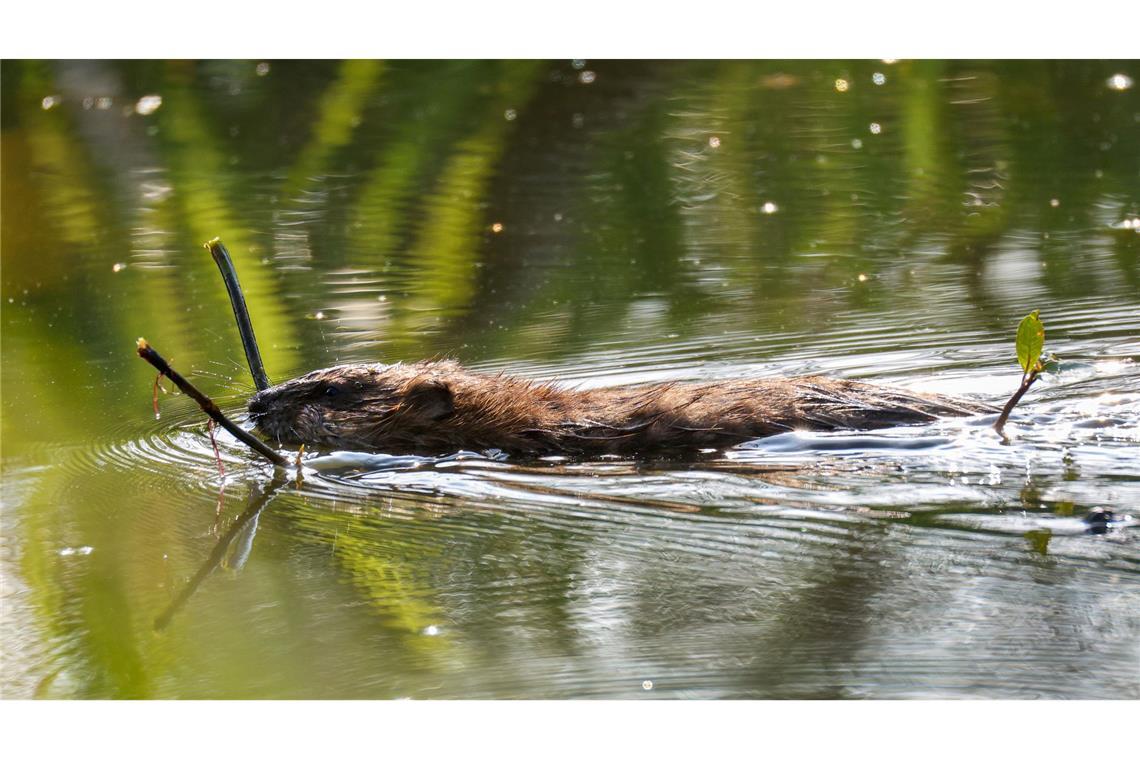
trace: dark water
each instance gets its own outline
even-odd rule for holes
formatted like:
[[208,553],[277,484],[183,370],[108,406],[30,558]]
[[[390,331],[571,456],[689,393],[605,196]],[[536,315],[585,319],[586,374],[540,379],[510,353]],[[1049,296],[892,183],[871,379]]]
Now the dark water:
[[[198,62],[3,63],[3,533],[3,697],[396,697],[1133,698],[1140,696],[1140,233],[1140,70],[1131,62],[397,63]],[[141,334],[239,417],[251,388],[224,293],[202,241],[220,235],[235,255],[271,378],[337,363],[452,355],[470,366],[589,386],[819,372],[1003,402],[1019,382],[1011,341],[1019,317],[1038,308],[1065,370],[1030,390],[1001,443],[984,417],[867,434],[791,434],[744,445],[694,462],[505,462],[474,453],[436,460],[308,454],[302,480],[279,481],[240,444],[219,436],[226,474],[220,478],[200,413],[185,397],[161,396],[161,420],[151,412],[152,371],[132,353]],[[1098,507],[1119,518],[1099,535],[1082,520]]]

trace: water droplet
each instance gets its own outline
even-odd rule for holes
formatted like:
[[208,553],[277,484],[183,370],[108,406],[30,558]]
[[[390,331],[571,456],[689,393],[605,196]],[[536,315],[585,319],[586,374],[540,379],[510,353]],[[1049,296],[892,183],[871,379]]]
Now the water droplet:
[[115,274],[119,272],[126,268],[127,265],[124,263],[115,263],[112,268],[112,270]]
[[849,88],[849,82],[845,79],[840,78],[835,80],[834,87],[839,92],[846,92]]
[[872,122],[869,126],[869,131],[873,134],[877,135],[881,133],[882,127],[878,122]]
[[506,121],[514,121],[517,117],[517,111],[514,109],[507,109],[504,113],[504,117]]
[[868,279],[867,275],[864,273],[860,273],[857,278],[859,282],[866,282]]
[[861,139],[856,138],[851,141],[852,148],[856,149],[861,149],[863,145]]
[[650,680],[644,680],[642,683],[642,688],[647,691],[652,690],[653,686],[653,682]]
[[162,96],[155,94],[153,95],[146,95],[139,99],[134,108],[135,112],[141,115],[148,115],[156,111],[162,104]]
[[504,229],[504,225],[499,222],[495,222],[490,227],[491,231],[496,234],[501,233]]
[[62,101],[58,96],[45,96],[40,103],[43,110],[49,110],[57,105]]
[[778,210],[778,206],[773,202],[769,201],[764,203],[761,207],[761,212],[768,215],[776,213]]
[[580,71],[579,77],[579,81],[583,84],[589,84],[593,83],[596,79],[596,73],[590,70]]
[[423,629],[423,634],[427,636],[436,636],[440,634],[440,629],[435,625],[429,625]]
[[1122,73],[1118,73],[1108,78],[1106,84],[1110,89],[1118,91],[1124,91],[1130,89],[1133,85],[1133,79],[1127,75]]
[[1060,199],[1054,198],[1050,200],[1050,206],[1054,208],[1055,208],[1059,207],[1060,203]]
[[259,62],[256,67],[256,74],[263,77],[270,73],[270,64],[267,62]]
[[711,136],[708,141],[709,146],[715,149],[720,147],[721,142],[719,137],[715,136]]
[[879,72],[875,72],[872,76],[872,80],[875,85],[883,85],[886,81],[886,77],[883,73]]
[[577,70],[582,70],[585,66],[587,62],[583,59],[574,59],[571,63],[572,67]]

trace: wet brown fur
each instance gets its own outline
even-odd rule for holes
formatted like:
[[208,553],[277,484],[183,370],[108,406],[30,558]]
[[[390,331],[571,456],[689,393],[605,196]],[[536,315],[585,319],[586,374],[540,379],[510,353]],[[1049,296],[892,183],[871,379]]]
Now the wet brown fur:
[[514,377],[471,372],[452,361],[427,361],[410,364],[354,364],[319,370],[259,393],[250,402],[251,417],[261,432],[275,441],[312,447],[435,455],[467,450],[498,449],[513,455],[653,455],[690,453],[793,430],[871,429],[928,422],[943,416],[958,416],[996,411],[983,404],[852,381],[812,377],[788,379],[751,379],[696,383],[663,383],[621,388],[576,390]]

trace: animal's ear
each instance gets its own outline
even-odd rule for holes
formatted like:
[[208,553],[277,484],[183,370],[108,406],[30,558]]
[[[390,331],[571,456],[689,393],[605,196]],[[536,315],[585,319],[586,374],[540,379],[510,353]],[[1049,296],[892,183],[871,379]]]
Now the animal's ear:
[[446,382],[431,379],[418,381],[410,385],[405,393],[403,405],[431,420],[440,420],[454,412],[454,401],[452,391]]

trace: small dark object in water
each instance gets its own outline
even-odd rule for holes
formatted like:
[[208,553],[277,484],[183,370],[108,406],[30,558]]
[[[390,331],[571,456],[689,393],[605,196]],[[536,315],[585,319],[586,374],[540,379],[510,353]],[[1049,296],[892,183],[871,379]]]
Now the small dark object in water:
[[986,404],[851,381],[816,377],[734,380],[698,383],[661,383],[621,388],[574,390],[508,376],[472,373],[451,360],[408,364],[353,364],[319,370],[257,393],[248,404],[251,418],[261,433],[278,442],[336,449],[379,451],[392,454],[448,454],[460,449],[476,450],[497,449],[513,455],[679,455],[730,446],[751,439],[796,430],[871,429],[930,422],[942,416],[962,416],[997,411]]
[[1111,524],[1117,520],[1115,513],[1111,510],[1099,507],[1095,507],[1082,520],[1088,525],[1087,532],[1094,534],[1105,534]]

